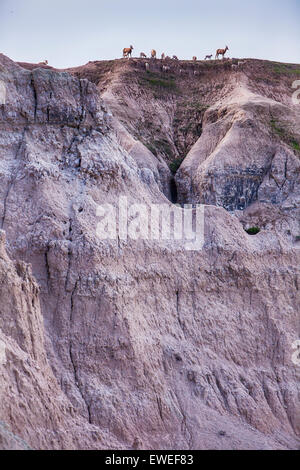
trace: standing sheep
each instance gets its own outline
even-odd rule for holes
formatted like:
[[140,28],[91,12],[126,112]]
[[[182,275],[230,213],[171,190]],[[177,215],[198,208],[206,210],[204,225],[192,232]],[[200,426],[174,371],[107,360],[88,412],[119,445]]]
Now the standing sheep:
[[131,57],[132,52],[134,48],[133,47],[131,44],[129,48],[124,48],[123,51],[123,58],[127,58]]
[[224,59],[224,56],[229,49],[227,45],[226,45],[225,49],[217,49],[215,59],[218,59],[221,54],[223,59]]
[[151,52],[151,57],[152,59],[156,59],[156,50],[152,49]]

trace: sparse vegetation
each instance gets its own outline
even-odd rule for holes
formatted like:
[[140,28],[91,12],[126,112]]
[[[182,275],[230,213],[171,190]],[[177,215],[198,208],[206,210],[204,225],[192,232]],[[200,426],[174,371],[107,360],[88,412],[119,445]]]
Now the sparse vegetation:
[[193,97],[186,97],[178,102],[173,120],[174,134],[174,142],[179,154],[183,154],[186,155],[192,146],[201,135],[203,118],[205,111],[210,107],[199,100],[199,92]]
[[250,235],[256,235],[262,230],[258,227],[252,227],[244,230]]
[[294,68],[294,66],[289,64],[285,64],[275,63],[277,64],[272,64],[272,68],[275,73],[278,74],[279,74],[300,75],[300,68]]
[[171,79],[169,80],[157,78],[149,78],[148,83],[155,87],[164,88],[168,90],[170,90],[176,88],[176,86],[175,81]]
[[284,128],[279,125],[275,119],[271,119],[270,124],[272,129],[278,136],[282,138],[286,136],[286,132]]
[[209,107],[208,105],[204,105],[203,103],[199,102],[191,102],[190,104],[191,108],[192,108],[196,111],[202,112],[206,111]]
[[300,153],[300,144],[298,140],[292,135],[290,131],[283,126],[274,119],[271,119],[270,124],[273,131],[277,136],[291,147],[293,148],[293,150]]
[[295,150],[299,152],[300,152],[300,146],[299,142],[293,139],[291,142],[291,144],[294,149]]
[[165,139],[161,138],[163,139],[159,139],[151,141],[151,143],[147,142],[147,140],[145,139],[141,139],[142,143],[150,150],[153,155],[158,156],[158,154],[164,154],[167,160],[171,159],[173,155],[173,150],[171,145],[169,141]]
[[149,149],[152,154],[153,152],[153,155],[157,156],[157,150],[153,145],[148,143],[149,142],[144,141],[143,143],[148,149],[148,151]]
[[164,92],[164,91],[171,92],[176,92],[177,90],[177,86],[175,80],[173,76],[164,77],[157,73],[149,72],[142,78],[143,82],[143,85],[145,85],[149,87],[155,91]]
[[173,153],[173,151],[171,145],[169,141],[165,139],[160,139],[154,141],[153,145],[159,152],[165,154],[168,158],[172,157]]
[[175,174],[176,174],[177,171],[181,165],[184,159],[185,158],[178,158],[174,160],[170,163],[169,167],[172,173]]

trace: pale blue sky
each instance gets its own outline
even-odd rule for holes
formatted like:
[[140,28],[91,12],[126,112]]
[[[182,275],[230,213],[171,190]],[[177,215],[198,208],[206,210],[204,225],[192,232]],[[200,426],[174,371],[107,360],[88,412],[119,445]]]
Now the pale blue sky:
[[201,58],[228,44],[230,57],[250,57],[296,63],[300,63],[300,0],[203,0],[154,0],[148,1],[134,0],[0,0],[0,51],[17,61],[37,62],[48,59],[50,65],[60,68],[84,64],[90,60],[112,59],[121,56],[122,48],[134,44],[134,56],[143,51],[148,54],[152,47],[169,55],[176,54],[179,58],[188,59],[195,55]]

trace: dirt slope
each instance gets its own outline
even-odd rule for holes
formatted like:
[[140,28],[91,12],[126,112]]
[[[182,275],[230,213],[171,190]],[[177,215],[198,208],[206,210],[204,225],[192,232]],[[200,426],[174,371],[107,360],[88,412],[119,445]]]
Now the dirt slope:
[[[238,60],[200,62],[148,60],[123,60],[90,62],[84,66],[68,70],[80,78],[86,78],[97,85],[104,100],[109,102],[115,114],[135,137],[141,140],[159,155],[161,154],[169,161],[178,156],[183,159],[201,134],[204,111],[229,94],[240,81],[241,76],[247,77],[250,89],[254,88],[257,93],[290,106],[292,92],[291,83],[300,76],[300,67],[296,65],[284,64],[248,59],[236,69],[232,69],[232,65],[238,64]],[[163,64],[171,69],[167,72],[162,71]],[[146,72],[145,65],[148,61],[150,69]]]

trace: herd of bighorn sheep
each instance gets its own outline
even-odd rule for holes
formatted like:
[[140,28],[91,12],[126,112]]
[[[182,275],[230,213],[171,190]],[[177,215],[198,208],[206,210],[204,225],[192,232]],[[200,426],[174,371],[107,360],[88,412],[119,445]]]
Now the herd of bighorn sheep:
[[[219,59],[219,56],[222,56],[223,60],[226,53],[229,49],[227,45],[226,45],[225,49],[217,49],[215,57],[215,59]],[[129,48],[124,48],[123,51],[123,58],[127,58],[129,59],[132,55],[133,47],[131,44]],[[150,58],[152,59],[156,59],[157,58],[157,54],[156,50],[152,49],[150,54]],[[161,55],[161,60],[171,59],[171,57],[165,55],[164,51]],[[140,53],[140,58],[142,59],[146,59],[147,55],[143,52]],[[204,59],[205,60],[210,59],[208,60],[212,60],[213,54],[209,55],[206,55]],[[197,61],[197,57],[193,55],[192,59],[195,63]],[[173,60],[178,60],[178,56],[174,55],[172,57]]]
[[[216,49],[215,60],[217,60],[222,56],[223,61],[226,53],[230,50],[227,45],[224,49]],[[166,56],[164,52],[161,55],[161,61],[179,61],[178,57],[174,54],[172,57],[168,56]],[[133,47],[132,45],[128,48],[123,48],[123,58],[127,58],[129,59],[132,55]],[[237,63],[232,63],[231,67],[233,70],[237,70],[247,62],[245,61],[237,61]],[[152,59],[157,59],[157,53],[155,49],[152,49],[149,58]],[[170,72],[170,65],[162,65],[161,69],[164,72]],[[150,63],[145,61],[145,67],[146,71],[150,71]],[[139,57],[142,59],[147,59],[147,55],[143,52],[141,52]],[[204,56],[204,60],[212,60],[213,54]],[[185,73],[185,69],[180,69],[179,71],[180,75]],[[193,56],[192,59],[193,62],[197,62],[197,56]],[[199,73],[196,71],[194,71],[194,75],[197,75]],[[236,61],[238,59],[232,59],[232,61]]]
[[[132,57],[132,52],[134,48],[131,44],[130,47],[123,49],[123,58],[128,58]],[[226,45],[225,49],[217,49],[215,59],[219,59],[219,56],[222,56],[223,60],[226,53],[229,49],[227,45]],[[161,55],[161,60],[173,60],[177,61],[179,60],[177,56],[173,54],[172,58],[168,56],[167,57],[164,52]],[[157,54],[156,50],[152,49],[150,55],[150,59],[157,59]],[[140,59],[146,59],[147,55],[143,52],[140,52]],[[205,60],[209,59],[210,61],[214,55],[206,55],[204,59]],[[43,65],[48,66],[48,60],[44,61],[39,63],[39,65]],[[232,68],[236,68],[244,63],[239,61],[237,65],[232,65]],[[169,66],[163,66],[163,70],[167,72],[167,71],[171,70]],[[197,61],[197,57],[193,55],[192,59],[195,63]],[[145,63],[146,70],[149,70],[149,63]]]

